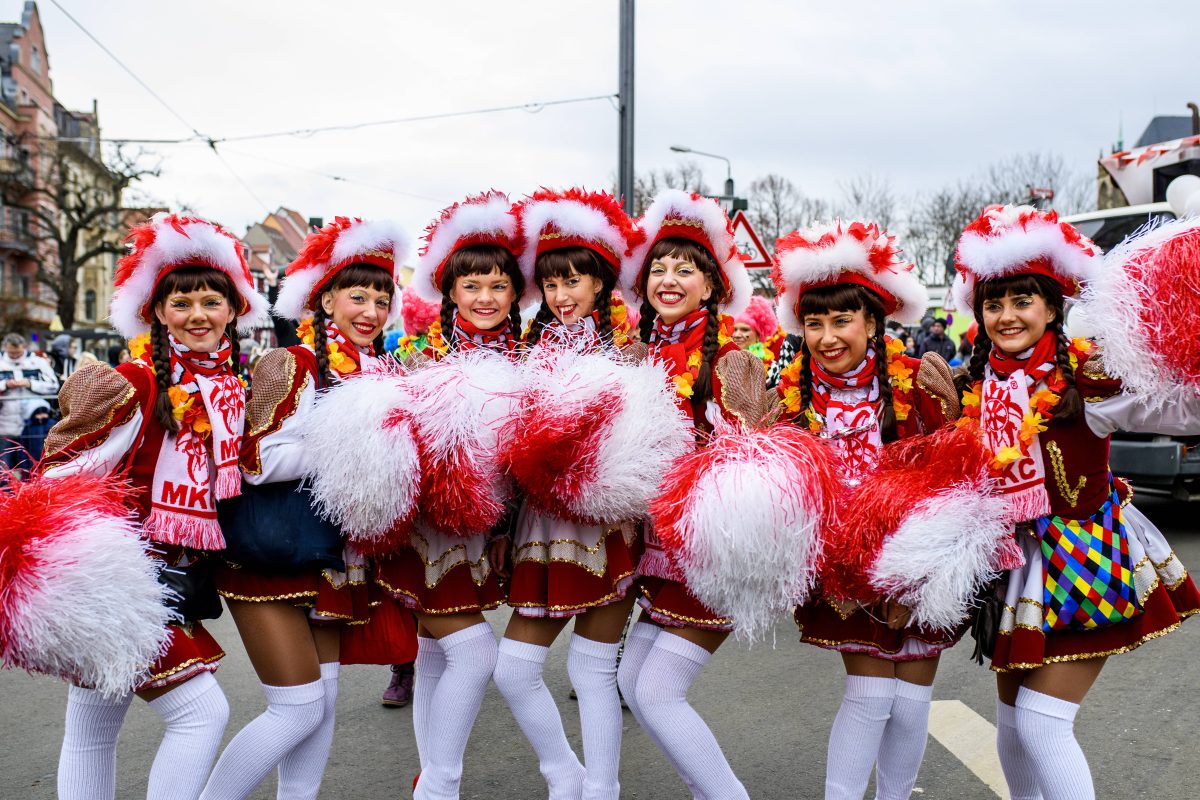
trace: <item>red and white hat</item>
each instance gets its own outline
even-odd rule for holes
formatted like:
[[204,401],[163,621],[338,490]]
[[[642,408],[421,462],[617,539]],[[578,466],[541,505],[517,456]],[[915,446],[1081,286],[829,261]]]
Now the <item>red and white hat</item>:
[[954,306],[967,311],[973,307],[974,289],[978,282],[1025,274],[1037,274],[1052,278],[1059,284],[1066,298],[1077,295],[1080,282],[1087,280],[1099,264],[1097,247],[1068,223],[1060,222],[1055,211],[1040,211],[1028,205],[991,205],[984,209],[980,216],[965,228],[956,250],[955,267],[958,274],[952,287]]
[[657,194],[637,224],[645,236],[644,242],[634,248],[622,267],[621,288],[628,298],[640,296],[641,278],[646,267],[645,260],[652,247],[660,240],[674,238],[695,242],[713,254],[719,268],[722,285],[719,309],[722,314],[736,315],[746,308],[752,295],[752,287],[742,257],[737,250],[730,220],[719,204],[711,198],[681,190],[669,189]]
[[315,312],[319,297],[332,278],[345,267],[355,264],[363,264],[381,268],[391,277],[393,286],[391,306],[387,322],[389,326],[398,319],[400,311],[400,288],[396,281],[398,271],[409,254],[411,246],[410,236],[396,223],[388,220],[367,221],[339,216],[318,231],[308,234],[297,257],[287,268],[274,308],[276,315],[287,319],[300,320],[306,310]]
[[592,192],[574,188],[563,191],[543,189],[515,205],[525,237],[524,250],[520,258],[521,271],[528,276],[522,305],[530,305],[541,300],[541,292],[533,279],[537,257],[549,251],[572,247],[584,247],[598,254],[611,269],[614,279],[619,279],[622,263],[633,247],[641,243],[644,235],[632,222],[612,194],[605,192]]
[[[478,245],[496,245],[519,257],[523,246],[519,220],[507,196],[501,192],[493,190],[468,198],[447,208],[426,230],[425,243],[421,250],[411,283],[421,298],[429,302],[442,302],[441,284],[446,262],[452,254],[462,248]],[[527,287],[533,278],[532,272],[523,273]]]
[[160,212],[144,223],[133,226],[124,241],[131,251],[119,260],[115,276],[115,287],[110,307],[110,322],[125,338],[132,338],[149,331],[153,316],[150,302],[161,279],[170,272],[184,267],[203,266],[223,272],[231,279],[242,303],[238,311],[238,330],[245,334],[269,321],[268,300],[256,291],[240,240],[214,223],[198,218]]
[[876,224],[852,220],[814,225],[806,230],[789,233],[777,240],[772,275],[778,294],[778,315],[781,324],[788,333],[801,334],[802,326],[798,314],[799,302],[804,293],[815,288],[844,284],[855,284],[870,290],[882,300],[886,314],[905,324],[914,324],[920,321],[928,305],[928,293],[916,276],[913,264],[904,260],[894,238]]

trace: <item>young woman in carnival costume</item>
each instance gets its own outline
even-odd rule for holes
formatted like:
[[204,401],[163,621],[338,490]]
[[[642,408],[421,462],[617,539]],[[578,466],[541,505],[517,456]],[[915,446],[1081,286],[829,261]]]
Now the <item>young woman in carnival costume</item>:
[[[414,611],[419,621],[412,720],[422,766],[415,792],[417,798],[458,798],[464,749],[498,656],[495,637],[482,612],[496,607],[505,599],[497,572],[488,556],[494,527],[503,515],[507,492],[501,487],[495,430],[505,426],[509,391],[494,388],[509,381],[519,344],[520,300],[529,278],[517,266],[523,240],[509,199],[500,192],[489,192],[448,207],[430,227],[411,284],[426,301],[441,303],[441,319],[430,328],[426,350],[405,360],[417,398],[408,405],[422,453],[422,476],[414,518],[407,525],[408,544],[396,556],[378,561],[376,583]],[[486,441],[470,456],[453,449],[463,436],[483,436]]]
[[[204,798],[245,798],[278,766],[278,798],[316,798],[333,740],[341,645],[346,626],[366,624],[369,617],[366,557],[352,544],[337,542],[339,552],[297,554],[298,563],[232,564],[218,574],[217,586],[230,609],[267,699],[267,708],[236,735],[223,752],[205,789]],[[309,234],[295,261],[288,266],[274,311],[278,316],[298,321],[310,315],[297,332],[303,344],[269,351],[259,362],[247,411],[247,430],[241,451],[245,481],[259,487],[293,487],[316,463],[325,468],[326,454],[310,446],[304,433],[322,389],[385,369],[377,356],[385,326],[398,317],[396,272],[409,252],[409,237],[393,223],[339,217],[319,231]],[[315,515],[303,492],[292,490],[286,495],[300,517]],[[357,462],[355,442],[348,440],[338,459],[346,471]],[[337,426],[344,435],[355,416],[345,415]],[[240,502],[252,503],[260,496],[248,493]],[[255,535],[226,529],[229,537]]]
[[[736,419],[742,410],[729,404],[741,395],[742,383],[753,384],[750,394],[761,400],[763,386],[761,361],[739,351],[722,329],[721,315],[741,312],[751,295],[748,275],[735,246],[728,218],[714,200],[672,189],[657,195],[638,224],[646,237],[623,266],[622,285],[628,296],[641,297],[641,339],[648,345],[649,357],[664,363],[677,389],[678,411],[703,436],[723,416]],[[629,632],[618,674],[621,693],[643,728],[667,756],[695,797],[734,798],[747,796],[707,725],[687,702],[687,690],[733,628],[733,620],[701,603],[690,591],[682,573],[667,556],[653,530],[648,528],[638,587],[642,616]],[[758,409],[744,423],[757,424]]]
[[[198,574],[209,554],[225,547],[214,509],[216,501],[238,495],[242,486],[236,457],[244,426],[246,395],[230,364],[237,363],[238,328],[248,332],[267,320],[267,301],[256,292],[238,240],[214,224],[192,217],[161,214],[132,229],[126,241],[132,250],[118,262],[110,317],[115,328],[130,339],[132,360],[114,369],[99,365],[81,368],[66,383],[59,398],[65,414],[46,439],[46,477],[61,478],[80,473],[125,477],[132,484],[134,505],[144,535],[167,570]],[[224,652],[194,615],[215,617],[221,609],[215,595],[181,598],[165,652],[135,691],[161,716],[167,726],[149,775],[148,798],[197,798],[207,778],[229,714],[226,701],[212,674]],[[132,695],[115,698],[72,685],[58,776],[59,798],[111,798],[114,794],[116,741]]]
[[[910,324],[921,320],[929,296],[889,234],[871,222],[841,221],[788,234],[777,241],[773,277],[778,290],[779,316],[786,331],[801,337],[799,354],[782,373],[778,387],[786,418],[828,440],[841,471],[842,514],[865,510],[872,488],[884,489],[897,515],[915,510],[902,507],[910,496],[923,500],[929,487],[913,472],[899,480],[917,484],[909,495],[898,483],[885,484],[885,444],[932,433],[957,417],[958,404],[949,368],[941,357],[932,354],[919,361],[904,355],[903,345],[885,336],[885,316]],[[949,630],[910,623],[911,609],[871,583],[858,566],[870,561],[870,577],[878,576],[891,552],[903,549],[925,569],[934,569],[936,557],[899,546],[898,526],[881,527],[864,512],[865,525],[842,520],[826,533],[820,592],[795,610],[803,642],[840,652],[847,675],[845,694],[831,731],[828,747],[825,798],[862,798],[874,766],[877,770],[877,797],[886,800],[910,796],[925,749],[932,687],[940,653],[962,637],[965,607],[951,617]],[[954,464],[931,464],[951,481],[958,474]],[[896,539],[887,546],[873,532]]]
[[[611,194],[573,189],[561,192],[543,189],[515,206],[526,238],[521,259],[523,272],[535,276],[526,291],[528,305],[541,302],[525,343],[530,350],[525,372],[531,376],[528,414],[510,447],[509,470],[527,495],[515,524],[508,603],[515,609],[500,645],[494,680],[537,754],[552,798],[618,798],[622,710],[616,682],[617,656],[633,597],[629,592],[640,553],[639,529],[631,520],[605,519],[594,512],[597,498],[581,496],[600,491],[594,484],[577,490],[578,503],[592,506],[584,518],[552,491],[559,476],[581,465],[561,463],[586,446],[579,437],[603,438],[606,412],[585,404],[611,399],[618,387],[606,382],[599,392],[579,369],[584,363],[598,371],[606,368],[600,354],[616,357],[614,346],[625,346],[624,305],[612,299],[623,259],[640,240],[636,229]],[[567,741],[556,705],[541,675],[550,646],[570,620],[576,620],[568,655],[568,671],[579,701],[586,770]],[[560,403],[576,394],[565,371],[593,391],[561,420],[542,405]],[[561,442],[555,428],[561,425],[575,441]],[[592,463],[589,468],[600,472],[613,464]],[[625,441],[625,449],[641,443]]]
[[[997,673],[997,747],[1012,798],[1095,798],[1089,766],[1074,736],[1073,723],[1081,703],[1110,655],[1127,652],[1172,630],[1200,608],[1200,594],[1159,530],[1130,503],[1130,488],[1112,476],[1108,466],[1109,434],[1116,429],[1169,429],[1180,424],[1167,410],[1149,414],[1145,403],[1120,402],[1121,382],[1106,373],[1096,344],[1064,335],[1064,300],[1101,273],[1101,260],[1091,242],[1054,214],[1023,206],[991,206],[966,228],[957,248],[954,298],[959,307],[972,309],[980,326],[970,364],[962,381],[964,416],[975,418],[1025,561],[1002,581],[1003,607],[991,665]],[[1121,311],[1118,316],[1135,319],[1141,302]],[[1160,318],[1134,326],[1153,330]]]

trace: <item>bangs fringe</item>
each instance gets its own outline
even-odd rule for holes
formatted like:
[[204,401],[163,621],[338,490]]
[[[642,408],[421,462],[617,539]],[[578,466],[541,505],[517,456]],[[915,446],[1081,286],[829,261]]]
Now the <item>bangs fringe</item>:
[[[535,279],[538,284],[549,278],[566,279],[570,277],[573,271],[578,274],[599,278],[603,283],[611,272],[602,264],[599,256],[587,247],[569,247],[546,252],[537,258],[535,269]],[[608,278],[607,283],[614,282]]]
[[197,265],[178,268],[168,273],[157,285],[150,306],[155,306],[171,294],[180,293],[185,294],[202,290],[216,291],[224,296],[227,302],[236,307],[240,305],[238,294],[231,279],[225,272],[209,266]]
[[504,274],[512,280],[515,293],[518,298],[524,293],[525,281],[519,269],[516,259],[510,251],[495,245],[473,245],[456,250],[447,260],[442,281],[442,294],[448,296],[456,278],[471,275],[487,275],[498,271]]
[[351,287],[363,287],[391,294],[394,290],[394,284],[390,275],[383,268],[369,264],[353,263],[339,270],[324,289],[324,291],[336,291]]

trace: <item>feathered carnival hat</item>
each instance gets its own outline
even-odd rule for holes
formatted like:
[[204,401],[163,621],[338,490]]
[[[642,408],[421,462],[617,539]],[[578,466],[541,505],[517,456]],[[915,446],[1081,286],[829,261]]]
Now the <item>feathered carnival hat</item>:
[[268,321],[268,300],[257,292],[239,240],[218,225],[199,218],[164,213],[155,214],[149,221],[133,227],[124,241],[131,251],[119,260],[115,276],[115,288],[110,307],[110,321],[123,337],[133,338],[149,331],[153,316],[151,301],[158,284],[165,275],[180,268],[198,266],[211,268],[224,273],[230,278],[241,301],[238,311],[238,330],[246,334]]
[[913,264],[904,260],[894,238],[876,224],[859,221],[837,221],[786,234],[777,241],[771,278],[777,287],[779,321],[789,334],[803,333],[798,311],[801,296],[811,289],[842,284],[859,284],[882,299],[885,314],[905,324],[914,324],[920,321],[928,305],[928,294],[915,275]]
[[735,317],[735,323],[746,324],[756,333],[760,342],[765,342],[775,334],[779,326],[773,305],[767,298],[756,295],[751,298],[747,307],[743,312]]
[[[519,219],[506,195],[501,192],[493,190],[482,194],[472,196],[447,208],[426,230],[425,243],[421,249],[411,284],[421,298],[427,301],[440,303],[442,299],[441,285],[446,264],[451,255],[462,248],[479,245],[491,245],[501,247],[519,258],[523,245]],[[533,274],[522,271],[527,286],[533,281]]]
[[438,318],[440,313],[440,304],[428,302],[420,297],[415,287],[410,284],[405,287],[401,295],[401,318],[405,335],[418,336],[425,333]]
[[606,192],[589,192],[576,188],[563,191],[543,189],[517,204],[516,209],[525,237],[524,250],[520,258],[521,271],[528,276],[522,305],[530,305],[541,300],[541,292],[534,280],[536,260],[545,252],[572,247],[583,247],[597,253],[610,268],[614,279],[619,279],[622,262],[633,248],[642,242],[645,233],[635,227],[613,195]]
[[980,216],[965,228],[956,250],[955,269],[958,273],[951,290],[955,308],[973,309],[974,291],[978,282],[1020,275],[1042,275],[1057,281],[1065,298],[1077,295],[1080,282],[1088,279],[1097,264],[1098,248],[1068,223],[1060,222],[1055,211],[1039,211],[1031,206],[991,205],[984,209]]
[[672,189],[659,192],[636,224],[646,237],[642,244],[635,246],[622,266],[621,287],[627,297],[640,296],[647,255],[657,242],[666,239],[684,239],[700,245],[713,255],[718,266],[721,280],[719,312],[735,316],[745,309],[752,295],[750,280],[741,255],[737,251],[731,223],[725,212],[715,200],[695,193]]
[[315,311],[321,294],[334,276],[345,267],[355,264],[375,266],[385,271],[393,283],[392,301],[387,324],[392,325],[400,314],[399,287],[396,283],[397,271],[409,254],[411,246],[410,236],[397,224],[388,220],[366,221],[358,218],[336,217],[331,223],[307,236],[297,257],[287,268],[274,308],[278,316],[298,321],[306,310]]

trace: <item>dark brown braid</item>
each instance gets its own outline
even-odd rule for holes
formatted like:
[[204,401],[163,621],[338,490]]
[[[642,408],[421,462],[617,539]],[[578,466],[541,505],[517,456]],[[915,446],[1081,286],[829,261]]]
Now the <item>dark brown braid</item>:
[[886,443],[894,441],[898,438],[896,428],[897,421],[893,401],[892,389],[888,372],[888,363],[883,314],[879,313],[875,317],[876,329],[873,345],[876,352],[877,368],[877,379],[879,384],[880,398],[880,409],[878,417],[879,428],[882,442]]
[[[812,395],[813,375],[811,367],[811,355],[807,347],[806,341],[802,337],[798,356],[801,360],[802,365],[799,380],[799,387],[801,395],[801,407],[802,413],[812,406]],[[803,419],[802,424],[807,425],[807,421]]]
[[657,318],[657,312],[648,299],[643,299],[640,308],[640,315],[639,326],[640,338],[643,343],[649,344],[651,335]]
[[518,348],[522,346],[520,341],[521,329],[521,311],[518,297],[513,300],[508,318],[511,330],[510,334],[516,342]]
[[983,380],[988,359],[993,346],[981,324],[975,338],[972,354],[966,370],[955,376],[955,386],[961,398],[975,383]]
[[325,325],[328,317],[322,305],[318,305],[313,317],[312,323],[314,338],[314,353],[317,363],[318,389],[330,386],[333,380],[329,364],[327,335]]
[[172,373],[170,361],[169,331],[156,317],[151,323],[151,351],[157,389],[153,412],[156,421],[167,431],[172,433],[179,432],[179,422],[175,419],[169,392],[172,382]]
[[555,315],[548,305],[543,301],[539,308],[535,317],[531,324],[530,330],[526,341],[526,345],[531,347],[537,344],[541,337],[544,327],[552,323],[555,319]]
[[1063,331],[1062,313],[1059,313],[1049,327],[1054,332],[1056,339],[1056,363],[1067,385],[1051,419],[1052,421],[1073,422],[1079,419],[1083,411],[1083,403],[1075,383],[1075,374],[1071,367],[1069,349],[1070,341]]
[[449,294],[443,294],[440,315],[441,332],[443,340],[452,352],[457,346],[455,331],[455,324],[457,308],[456,304],[451,300]]
[[225,337],[229,339],[231,345],[230,364],[231,371],[235,377],[241,377],[242,373],[240,359],[241,352],[240,347],[240,342],[237,332],[237,324],[235,319],[228,324],[225,331]]
[[599,339],[604,342],[610,341],[612,334],[611,305],[612,286],[603,285],[596,302],[596,311],[598,311],[597,332]]
[[694,383],[692,401],[694,408],[699,409],[702,414],[713,394],[712,375],[720,345],[719,341],[720,319],[717,299],[713,297],[706,301],[707,313],[704,336],[701,352],[701,365]]

